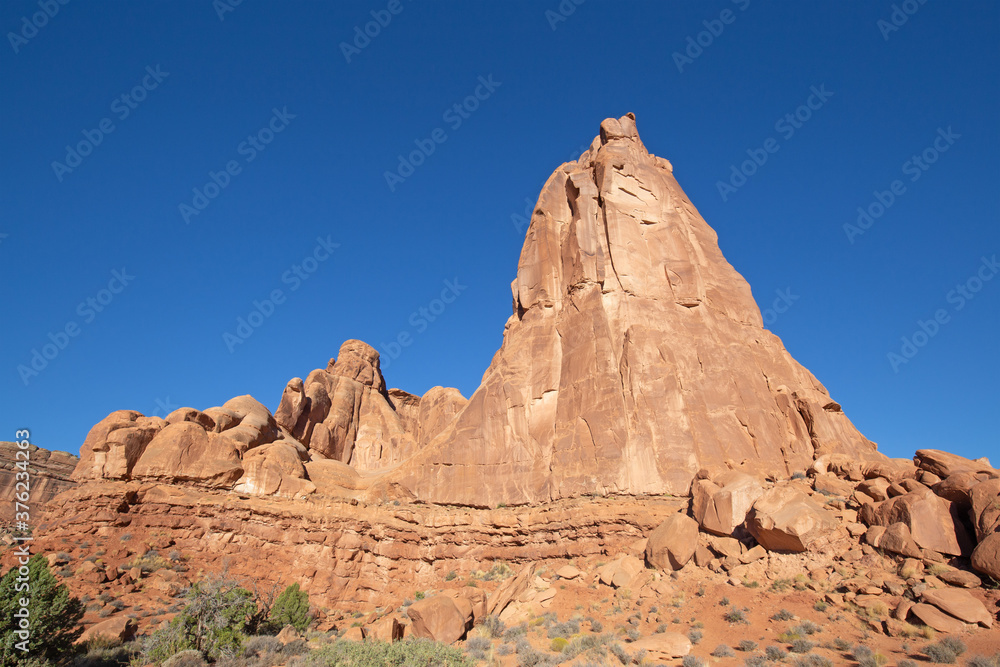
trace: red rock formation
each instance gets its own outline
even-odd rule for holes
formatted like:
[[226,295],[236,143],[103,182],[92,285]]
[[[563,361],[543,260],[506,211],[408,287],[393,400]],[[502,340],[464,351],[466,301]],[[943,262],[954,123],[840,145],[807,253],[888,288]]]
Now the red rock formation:
[[[41,507],[58,494],[75,486],[70,476],[78,461],[77,457],[64,452],[46,450],[33,445],[28,448],[29,478],[29,507],[40,514]],[[14,519],[15,507],[14,503],[15,493],[19,493],[22,489],[17,488],[17,464],[19,460],[16,452],[21,451],[16,442],[0,442],[0,527],[5,527]]]
[[879,457],[873,445],[856,430],[822,385],[790,356],[776,336],[766,330],[748,284],[722,256],[716,236],[675,181],[670,163],[645,151],[632,115],[603,121],[600,135],[578,161],[562,165],[547,181],[535,208],[512,287],[514,312],[506,326],[503,343],[469,404],[445,430],[396,474],[419,498],[436,502],[483,506],[539,502],[586,493],[687,493],[699,467],[716,474],[731,469],[784,477],[809,467],[816,455],[841,452],[856,460]]

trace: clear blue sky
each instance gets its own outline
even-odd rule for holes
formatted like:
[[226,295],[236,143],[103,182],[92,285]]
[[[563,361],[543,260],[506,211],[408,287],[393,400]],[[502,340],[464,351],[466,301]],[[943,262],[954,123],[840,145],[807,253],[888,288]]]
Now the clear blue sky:
[[[894,457],[928,446],[998,459],[1000,279],[976,283],[997,270],[981,263],[1000,252],[1000,83],[1000,6],[992,2],[897,2],[915,13],[893,15],[893,2],[562,2],[531,2],[267,2],[261,0],[59,3],[9,0],[0,6],[0,181],[0,269],[5,320],[0,345],[0,440],[28,427],[41,447],[77,452],[89,428],[112,410],[128,408],[150,414],[180,406],[206,408],[248,392],[274,410],[287,380],[324,366],[345,338],[359,338],[385,350],[401,333],[409,345],[383,363],[388,384],[419,394],[438,383],[472,394],[501,339],[523,234],[510,219],[534,200],[548,175],[594,137],[603,118],[635,111],[646,147],[672,161],[680,183],[718,234],[725,257],[748,279],[763,310],[788,289],[792,306],[767,318],[792,354],[821,380],[863,433]],[[246,339],[236,326],[276,289],[283,299]],[[875,190],[894,200],[860,235],[844,232],[863,206],[879,214]],[[385,179],[419,143],[435,150],[401,181]],[[768,159],[732,191],[719,189],[751,154]],[[895,370],[888,357],[916,333],[920,348]],[[37,375],[28,374],[34,350],[53,356]],[[442,310],[434,303],[455,280],[458,297]],[[470,113],[452,107],[478,92]]]

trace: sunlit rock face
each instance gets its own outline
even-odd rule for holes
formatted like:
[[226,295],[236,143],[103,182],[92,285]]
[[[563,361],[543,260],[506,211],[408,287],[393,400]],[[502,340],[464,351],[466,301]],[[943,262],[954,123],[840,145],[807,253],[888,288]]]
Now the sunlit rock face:
[[775,335],[765,329],[749,285],[722,255],[714,233],[674,179],[670,162],[649,153],[638,136],[634,115],[603,121],[600,134],[578,161],[561,165],[546,182],[534,210],[512,286],[513,313],[506,325],[503,342],[469,403],[441,433],[395,474],[421,500],[480,506],[539,502],[586,493],[687,494],[699,468],[713,474],[736,468],[753,474],[784,476],[807,468],[819,453],[847,453],[860,458],[880,457],[873,444],[859,433],[816,378],[792,358]]

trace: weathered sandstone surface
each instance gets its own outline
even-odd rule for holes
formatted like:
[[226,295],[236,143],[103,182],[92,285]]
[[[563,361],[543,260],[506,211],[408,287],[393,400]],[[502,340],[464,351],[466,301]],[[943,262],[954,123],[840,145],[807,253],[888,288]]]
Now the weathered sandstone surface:
[[15,509],[15,494],[22,492],[26,488],[17,486],[18,481],[25,481],[17,477],[19,461],[28,461],[28,504],[32,511],[40,514],[42,506],[58,494],[74,486],[71,475],[78,462],[78,457],[64,452],[46,450],[33,445],[29,446],[26,460],[24,454],[19,455],[20,448],[16,442],[0,442],[0,526],[6,527],[14,519]]

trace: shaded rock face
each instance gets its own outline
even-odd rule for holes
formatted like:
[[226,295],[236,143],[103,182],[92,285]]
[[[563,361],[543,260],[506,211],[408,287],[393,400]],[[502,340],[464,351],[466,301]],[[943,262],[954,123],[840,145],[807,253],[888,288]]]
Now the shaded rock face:
[[[28,463],[30,475],[29,494],[29,505],[33,507],[42,506],[58,494],[71,488],[75,485],[71,475],[78,461],[77,457],[64,452],[46,450],[32,445],[28,449]],[[17,443],[9,442],[0,442],[0,526],[4,526],[14,519],[15,506],[14,501],[15,495],[24,489],[17,487],[17,462],[25,460],[23,455],[19,458],[17,452],[21,451]]]
[[701,217],[674,179],[670,163],[645,151],[631,114],[602,122],[601,133],[578,161],[562,165],[547,181],[535,208],[512,286],[513,314],[506,324],[503,343],[468,406],[397,474],[421,500],[479,506],[541,502],[587,492],[637,494],[656,493],[687,494],[696,472],[704,467],[714,474],[732,469],[783,476],[806,469],[820,453],[842,453],[856,460],[879,458],[874,446],[857,431],[822,385],[789,355],[778,338],[766,330],[748,284],[722,256],[715,233]]

